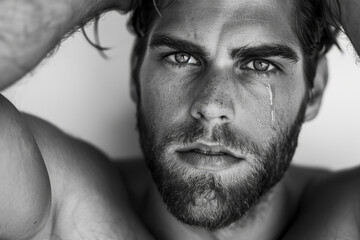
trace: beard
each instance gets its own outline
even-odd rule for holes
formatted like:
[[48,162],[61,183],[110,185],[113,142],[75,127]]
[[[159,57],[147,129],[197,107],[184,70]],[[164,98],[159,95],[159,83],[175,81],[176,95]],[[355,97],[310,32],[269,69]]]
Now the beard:
[[206,171],[197,171],[192,168],[181,163],[173,153],[169,153],[170,147],[176,145],[187,145],[195,142],[208,134],[204,126],[198,121],[177,126],[167,132],[165,136],[157,142],[156,130],[145,117],[139,103],[137,107],[137,120],[140,137],[140,143],[147,164],[157,187],[169,212],[173,214],[180,221],[189,225],[204,228],[212,231],[226,227],[244,217],[249,211],[274,185],[280,181],[289,166],[297,145],[298,137],[304,118],[306,105],[303,101],[296,119],[290,126],[279,132],[276,137],[271,140],[266,148],[262,148],[233,131],[226,125],[218,125],[212,130],[211,141],[242,152],[251,157],[251,169],[243,172],[224,177],[221,173]]

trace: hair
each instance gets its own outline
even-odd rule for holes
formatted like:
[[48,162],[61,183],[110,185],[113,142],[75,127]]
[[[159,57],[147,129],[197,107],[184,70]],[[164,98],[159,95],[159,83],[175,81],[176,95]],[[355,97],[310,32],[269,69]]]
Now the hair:
[[[340,48],[337,42],[337,36],[340,29],[337,20],[340,14],[333,9],[328,9],[324,3],[324,0],[295,0],[293,7],[294,15],[291,26],[296,35],[301,46],[304,58],[304,71],[307,82],[310,88],[312,88],[318,62],[319,58],[325,55],[330,50],[333,45],[336,45],[340,50]],[[337,5],[337,9],[339,9],[338,0],[334,1]]]
[[[309,88],[313,88],[313,83],[319,58],[327,53],[333,45],[339,46],[336,39],[340,29],[336,20],[340,13],[326,7],[323,0],[294,0],[293,5],[292,24],[291,22],[292,29],[297,36],[301,47],[304,58],[304,71],[307,84]],[[166,7],[158,0],[138,0],[134,3],[132,12],[128,23],[128,27],[136,36],[131,60],[132,62],[131,76],[138,86],[138,75],[146,49],[146,45],[149,32],[155,19],[161,15],[159,9]],[[335,0],[336,4],[338,4],[338,0]]]

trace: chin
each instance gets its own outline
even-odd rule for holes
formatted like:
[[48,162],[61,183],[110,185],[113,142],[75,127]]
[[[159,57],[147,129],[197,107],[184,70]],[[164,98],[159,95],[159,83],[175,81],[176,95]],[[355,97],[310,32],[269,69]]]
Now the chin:
[[235,166],[231,169],[217,171],[199,170],[183,164],[175,159],[167,157],[163,157],[161,161],[149,164],[155,182],[166,206],[169,212],[182,222],[189,225],[206,229],[212,231],[225,228],[244,217],[254,205],[258,202],[262,195],[268,191],[269,187],[264,180],[265,177],[261,167],[249,167],[245,170]]

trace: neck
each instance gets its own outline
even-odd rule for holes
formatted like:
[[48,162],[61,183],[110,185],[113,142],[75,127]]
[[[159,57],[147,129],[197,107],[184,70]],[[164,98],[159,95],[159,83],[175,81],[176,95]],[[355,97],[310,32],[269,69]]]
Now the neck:
[[190,239],[195,239],[199,240],[203,239],[226,240],[230,240],[235,239],[240,240],[244,239],[248,240],[259,239],[265,240],[278,239],[285,230],[287,224],[290,220],[288,200],[287,192],[285,188],[285,184],[281,181],[251,209],[248,212],[243,218],[224,229],[213,231],[209,231],[205,229],[190,226],[179,221],[170,213],[168,212],[164,203],[154,184],[152,186],[148,195],[145,220],[150,229],[157,239],[171,239],[175,240]]

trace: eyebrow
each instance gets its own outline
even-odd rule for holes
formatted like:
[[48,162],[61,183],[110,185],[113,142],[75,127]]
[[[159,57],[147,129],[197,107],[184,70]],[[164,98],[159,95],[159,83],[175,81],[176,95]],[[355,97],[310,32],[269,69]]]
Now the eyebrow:
[[172,36],[164,34],[154,34],[150,41],[150,45],[149,43],[150,48],[162,47],[165,46],[176,50],[194,54],[198,56],[201,56],[205,58],[209,56],[210,54],[205,48],[197,44],[191,42],[187,40],[182,39]]
[[[287,59],[295,63],[299,61],[299,57],[297,53],[290,47],[286,45],[280,44],[264,44],[257,46],[245,46],[231,50],[231,57],[234,59],[245,59],[264,58],[277,56],[282,58]],[[207,57],[211,54],[203,47],[190,41],[182,39],[166,34],[154,34],[150,41],[149,48],[154,48],[161,47],[165,46],[176,50],[194,54],[198,56]]]
[[290,47],[285,45],[279,44],[262,44],[264,45],[254,46],[246,46],[242,47],[232,50],[231,54],[232,58],[237,59],[249,59],[260,58],[275,57],[275,56],[290,60],[290,61],[295,62],[295,63],[299,61],[299,57],[297,53]]

